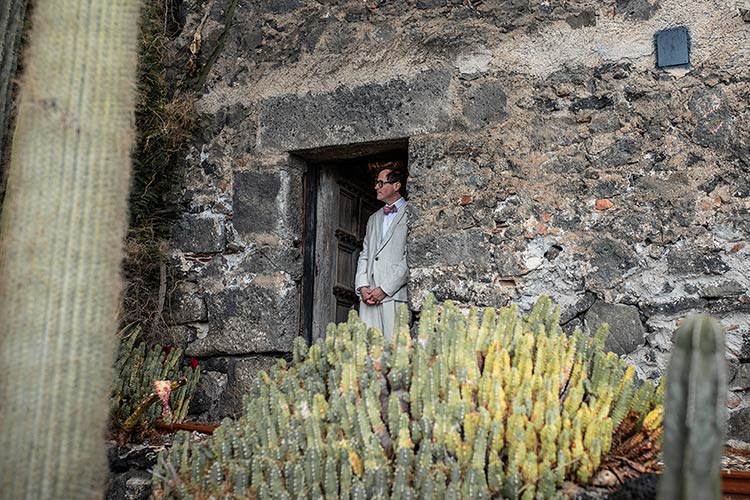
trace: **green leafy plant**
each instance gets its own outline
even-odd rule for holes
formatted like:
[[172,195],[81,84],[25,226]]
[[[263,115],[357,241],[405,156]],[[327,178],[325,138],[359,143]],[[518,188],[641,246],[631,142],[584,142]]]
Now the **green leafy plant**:
[[126,334],[125,330],[118,335],[119,343],[118,356],[115,365],[115,375],[111,395],[111,430],[121,441],[131,436],[141,436],[150,429],[163,413],[158,406],[152,404],[159,398],[155,386],[156,381],[169,381],[171,392],[167,396],[171,417],[167,423],[182,422],[186,416],[200,376],[200,368],[194,360],[188,365],[183,365],[183,351],[177,348],[165,349],[160,346],[149,347],[141,337],[141,330],[137,328]]
[[632,374],[615,354],[602,352],[608,329],[604,326],[591,338],[578,331],[568,338],[559,328],[559,309],[552,310],[550,300],[542,297],[528,316],[520,317],[517,308],[472,310],[466,316],[449,301],[440,307],[430,297],[422,309],[417,340],[411,340],[404,309],[400,310],[393,342],[386,346],[380,332],[368,329],[352,314],[346,324],[329,325],[326,337],[309,348],[300,338],[295,343],[292,364],[281,363],[268,374],[262,373],[245,401],[244,415],[237,421],[226,420],[210,439],[194,444],[187,434],[178,434],[170,450],[160,455],[153,479],[157,498],[375,498],[556,498],[566,477],[587,483],[610,447],[614,428],[633,410],[646,421],[660,420],[661,410],[653,385],[634,392]]

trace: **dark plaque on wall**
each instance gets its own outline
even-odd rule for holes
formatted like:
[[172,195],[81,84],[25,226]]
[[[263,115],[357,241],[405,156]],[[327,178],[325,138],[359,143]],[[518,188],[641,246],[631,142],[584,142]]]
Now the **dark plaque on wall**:
[[686,67],[689,65],[690,61],[689,57],[690,45],[689,33],[687,27],[677,27],[657,32],[655,36],[655,41],[657,56],[657,67],[663,68]]

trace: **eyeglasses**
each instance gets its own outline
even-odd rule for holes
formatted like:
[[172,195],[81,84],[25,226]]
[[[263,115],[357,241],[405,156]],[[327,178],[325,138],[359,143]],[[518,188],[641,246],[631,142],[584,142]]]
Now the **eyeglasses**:
[[375,182],[375,187],[379,189],[380,188],[381,188],[386,184],[393,184],[399,181],[381,181],[379,180]]

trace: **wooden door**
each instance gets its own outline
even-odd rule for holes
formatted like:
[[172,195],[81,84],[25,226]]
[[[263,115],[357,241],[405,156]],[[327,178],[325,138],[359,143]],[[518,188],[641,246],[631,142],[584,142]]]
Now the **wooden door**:
[[335,304],[335,323],[347,320],[349,311],[353,308],[358,310],[359,301],[354,289],[354,284],[356,276],[357,262],[365,235],[367,221],[370,215],[377,209],[370,199],[357,185],[342,179],[338,179],[338,222],[334,234],[336,241],[336,262],[332,272],[335,277],[332,293]]
[[351,309],[357,309],[359,304],[354,288],[357,262],[366,230],[367,219],[379,206],[365,167],[348,166],[328,166],[321,168],[318,189],[316,251],[315,301],[313,316],[313,340],[324,335],[326,326],[330,322],[338,323],[346,320]]

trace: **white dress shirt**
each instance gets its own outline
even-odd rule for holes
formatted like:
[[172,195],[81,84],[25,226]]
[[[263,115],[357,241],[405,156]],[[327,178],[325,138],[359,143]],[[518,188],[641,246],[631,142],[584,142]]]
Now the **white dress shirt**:
[[[393,212],[387,215],[384,215],[382,227],[381,240],[384,238],[391,224],[397,215],[398,214]],[[389,206],[396,206],[397,210],[401,210],[405,202],[402,196],[396,202]]]

